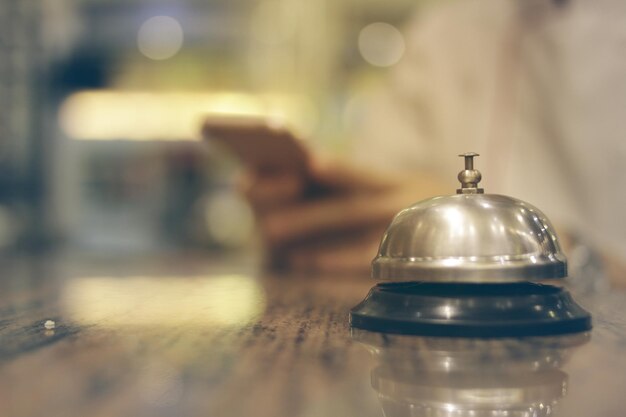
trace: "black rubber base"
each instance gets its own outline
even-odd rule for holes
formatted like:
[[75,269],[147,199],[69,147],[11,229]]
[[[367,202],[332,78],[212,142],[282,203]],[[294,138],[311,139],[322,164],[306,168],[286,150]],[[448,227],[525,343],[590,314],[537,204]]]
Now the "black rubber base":
[[487,284],[417,283],[395,283],[379,284],[373,288],[363,302],[352,309],[350,318],[352,327],[372,331],[388,333],[449,337],[509,337],[540,336],[582,332],[591,330],[591,315],[577,304],[566,290],[558,287],[531,283]]

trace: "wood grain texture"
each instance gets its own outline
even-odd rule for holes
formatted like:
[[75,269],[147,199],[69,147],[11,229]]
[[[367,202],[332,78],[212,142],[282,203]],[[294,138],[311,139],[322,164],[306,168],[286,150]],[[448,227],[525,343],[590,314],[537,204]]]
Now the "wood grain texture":
[[[247,269],[215,267],[213,263],[189,259],[177,259],[178,266],[157,261],[139,265],[108,265],[72,267],[61,273],[54,265],[13,272],[13,277],[5,276],[0,317],[0,414],[22,416],[86,416],[194,415],[245,416],[342,415],[353,412],[356,403],[361,415],[381,415],[374,396],[370,395],[368,353],[351,341],[348,326],[348,310],[364,296],[371,284],[369,279],[313,279],[306,277],[259,276]],[[47,331],[42,324],[50,318],[56,322],[55,330]],[[240,303],[254,304],[258,308],[248,309]],[[31,282],[20,289],[23,281]]]
[[[428,385],[433,372],[411,365],[427,354],[425,363],[436,365],[441,357],[455,359],[456,354],[438,350],[441,344],[418,339],[373,335],[373,342],[357,343],[350,335],[348,311],[363,298],[373,283],[368,277],[288,276],[260,274],[254,264],[235,260],[210,260],[188,256],[175,256],[152,259],[83,261],[17,259],[3,265],[0,282],[0,415],[5,416],[308,416],[382,416],[381,404],[394,403],[394,410],[386,409],[387,415],[427,415],[427,408],[408,414],[406,403],[424,401],[417,398],[390,399],[400,388],[413,390],[420,384]],[[567,394],[557,400],[556,415],[596,415],[619,416],[626,404],[626,350],[625,295],[619,294],[593,296],[584,300],[595,315],[595,327],[591,340],[556,365],[568,378]],[[381,357],[402,369],[403,386],[392,377],[383,388],[372,387],[375,368],[381,372]],[[484,345],[468,343],[461,358],[488,357]],[[469,382],[500,374],[487,372],[499,359],[482,363]],[[46,330],[43,325],[49,319],[57,323],[54,330]]]

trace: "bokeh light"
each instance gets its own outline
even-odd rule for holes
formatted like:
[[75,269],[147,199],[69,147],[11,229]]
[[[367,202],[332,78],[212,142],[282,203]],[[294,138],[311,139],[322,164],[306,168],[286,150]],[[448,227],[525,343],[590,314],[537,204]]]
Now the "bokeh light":
[[62,295],[63,303],[67,316],[77,323],[90,326],[96,325],[105,328],[131,328],[139,326],[159,326],[163,328],[186,326],[219,328],[244,326],[259,317],[265,310],[265,294],[263,289],[254,277],[234,274],[210,276],[178,276],[156,277],[151,276],[109,277],[93,277],[72,279],[67,282]]
[[299,95],[271,94],[254,94],[233,91],[213,92],[167,92],[100,90],[82,90],[71,95],[62,103],[59,113],[59,123],[62,129],[70,138],[80,140],[198,140],[201,123],[207,115],[253,116],[287,121],[305,135],[313,131],[318,121],[315,107],[307,97]]
[[365,27],[360,31],[358,39],[358,45],[359,51],[362,56],[369,64],[380,67],[388,67],[397,63],[403,57],[405,50],[405,41],[403,36],[397,28],[387,23],[381,22],[376,22]]
[[137,43],[139,49],[142,54],[148,58],[155,60],[163,60],[171,58],[179,52],[183,44],[184,38],[183,30],[179,22],[174,18],[167,16],[155,16],[144,22],[138,32]]
[[213,240],[225,247],[239,247],[249,241],[253,234],[254,230],[254,216],[249,206],[240,195],[228,191],[224,192],[218,192],[204,202],[205,208],[205,218],[206,224],[209,234]]

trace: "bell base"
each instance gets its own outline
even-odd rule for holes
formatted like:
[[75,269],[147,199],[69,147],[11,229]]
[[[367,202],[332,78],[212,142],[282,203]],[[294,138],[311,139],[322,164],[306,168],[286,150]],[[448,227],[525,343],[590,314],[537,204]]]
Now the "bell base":
[[351,327],[376,332],[428,336],[455,337],[518,337],[554,335],[589,331],[592,327],[590,314],[576,303],[566,290],[560,287],[532,283],[486,284],[473,284],[412,282],[408,283],[383,283],[372,288],[365,300],[351,310],[350,319]]

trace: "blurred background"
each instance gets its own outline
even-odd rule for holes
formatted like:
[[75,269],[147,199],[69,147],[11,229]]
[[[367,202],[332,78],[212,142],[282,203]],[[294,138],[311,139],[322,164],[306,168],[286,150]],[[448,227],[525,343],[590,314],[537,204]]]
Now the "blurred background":
[[83,252],[112,253],[137,253],[170,250],[240,251],[254,245],[254,220],[250,208],[231,187],[238,164],[224,153],[201,142],[198,129],[203,115],[210,113],[272,116],[286,119],[316,148],[339,154],[347,150],[347,140],[359,118],[358,99],[384,82],[386,70],[402,58],[405,46],[401,31],[406,19],[427,1],[321,0],[310,2],[295,0],[128,1],[114,0],[0,0],[0,246],[3,253],[69,248]]

